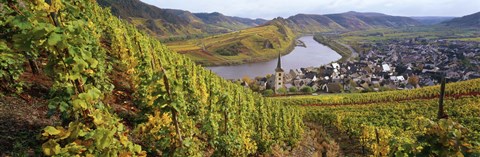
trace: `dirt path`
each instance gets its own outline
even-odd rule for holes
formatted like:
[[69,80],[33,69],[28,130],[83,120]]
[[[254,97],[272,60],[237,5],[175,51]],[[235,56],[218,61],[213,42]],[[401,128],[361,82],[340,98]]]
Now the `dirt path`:
[[340,145],[332,138],[327,134],[325,129],[315,123],[306,122],[306,128],[301,141],[300,142],[297,147],[294,148],[290,151],[280,152],[282,151],[272,151],[274,152],[273,156],[284,157],[284,156],[293,157],[323,157],[321,156],[333,157],[344,156],[340,148]]

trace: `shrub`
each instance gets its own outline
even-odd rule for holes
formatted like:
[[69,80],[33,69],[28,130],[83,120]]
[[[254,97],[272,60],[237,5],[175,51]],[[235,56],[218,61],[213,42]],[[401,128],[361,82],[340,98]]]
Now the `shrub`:
[[313,92],[313,88],[308,86],[303,87],[301,88],[301,92],[308,93],[309,93],[309,94]]
[[293,87],[293,86],[289,88],[289,92],[294,93],[296,93],[298,91],[297,87]]
[[286,94],[287,93],[287,89],[282,87],[282,88],[277,89],[277,93],[280,94]]
[[274,92],[272,89],[268,89],[264,91],[263,94],[265,96],[273,96]]

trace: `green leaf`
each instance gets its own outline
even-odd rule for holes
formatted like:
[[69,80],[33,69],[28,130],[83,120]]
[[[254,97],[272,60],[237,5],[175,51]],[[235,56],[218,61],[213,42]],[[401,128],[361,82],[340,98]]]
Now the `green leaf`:
[[48,41],[48,45],[53,46],[57,44],[62,40],[62,35],[55,33],[53,33],[49,36]]
[[87,108],[87,104],[84,100],[80,99],[77,99],[73,100],[72,104],[74,108],[80,108],[85,109]]
[[141,146],[139,145],[134,145],[134,147],[133,151],[136,152],[141,152],[142,150]]

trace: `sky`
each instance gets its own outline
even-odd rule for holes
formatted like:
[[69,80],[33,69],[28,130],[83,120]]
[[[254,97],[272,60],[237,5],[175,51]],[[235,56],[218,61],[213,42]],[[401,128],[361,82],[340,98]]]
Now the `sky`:
[[350,11],[367,12],[377,12],[390,15],[403,16],[454,16],[458,17],[478,12],[480,11],[480,0],[140,0],[146,3],[154,5],[160,8],[165,8],[187,10],[194,13],[213,12],[219,12],[225,15],[252,18],[258,18],[271,19],[277,17],[282,17],[286,18],[299,13],[312,14],[320,14],[341,13]]

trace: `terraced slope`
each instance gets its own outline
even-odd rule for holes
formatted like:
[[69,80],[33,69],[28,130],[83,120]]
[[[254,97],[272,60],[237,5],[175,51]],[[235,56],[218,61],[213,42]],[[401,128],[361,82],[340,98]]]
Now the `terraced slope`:
[[256,62],[269,60],[276,57],[280,53],[284,54],[289,52],[293,49],[294,40],[296,36],[294,32],[286,25],[286,20],[279,18],[264,25],[243,30],[230,33],[183,41],[173,42],[167,43],[167,46],[172,49],[191,58],[196,62],[205,65],[214,65],[239,64],[249,62]]

